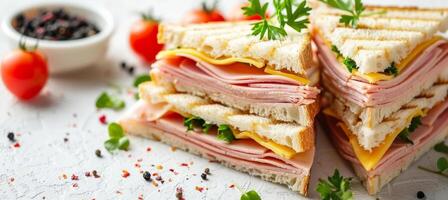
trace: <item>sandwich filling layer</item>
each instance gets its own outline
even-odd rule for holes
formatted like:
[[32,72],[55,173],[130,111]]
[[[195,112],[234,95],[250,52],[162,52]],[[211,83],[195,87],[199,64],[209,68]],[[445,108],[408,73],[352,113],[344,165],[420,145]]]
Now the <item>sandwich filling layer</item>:
[[286,159],[278,155],[251,139],[242,139],[236,140],[230,144],[224,142],[216,139],[216,130],[211,130],[208,134],[194,131],[187,131],[183,124],[183,116],[166,109],[166,104],[153,104],[143,101],[139,101],[120,122],[124,126],[124,130],[131,129],[129,126],[144,124],[145,127],[161,131],[173,138],[179,139],[188,146],[192,146],[213,158],[220,158],[220,160],[226,160],[239,165],[246,165],[255,169],[262,170],[274,174],[291,174],[291,176],[304,177],[309,175],[311,166],[313,162],[314,152],[314,147],[304,152],[296,154],[291,159]]
[[[201,96],[206,96],[215,101],[255,114],[283,121],[292,122],[296,122],[302,125],[311,125],[318,108],[316,100],[320,91],[315,87],[301,85],[288,77],[266,74],[263,69],[258,69],[239,62],[226,65],[213,65],[203,61],[194,57],[189,58],[183,57],[172,57],[157,61],[153,66],[154,68],[151,73],[154,82],[161,85],[167,85],[170,87],[174,87],[176,91],[186,92]],[[317,81],[319,74],[315,69],[310,75]]]

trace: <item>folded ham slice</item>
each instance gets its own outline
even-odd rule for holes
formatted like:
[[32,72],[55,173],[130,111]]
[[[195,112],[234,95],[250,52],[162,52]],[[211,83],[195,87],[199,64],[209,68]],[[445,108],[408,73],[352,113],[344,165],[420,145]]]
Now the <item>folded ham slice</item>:
[[261,172],[258,176],[282,177],[286,180],[275,179],[270,181],[287,184],[294,190],[306,193],[307,182],[309,177],[310,171],[314,156],[314,147],[310,150],[296,155],[290,160],[281,157],[275,154],[270,150],[262,146],[250,139],[244,139],[236,140],[229,144],[223,142],[216,139],[216,133],[203,134],[192,131],[186,132],[186,128],[183,125],[183,117],[178,114],[167,110],[166,104],[150,104],[141,100],[119,121],[127,133],[148,136],[143,134],[156,134],[152,137],[163,138],[168,143],[173,143],[182,148],[195,152],[212,160],[216,160],[239,170],[246,171],[241,168],[245,168]]
[[[419,94],[422,89],[429,87],[438,79],[440,74],[446,74],[448,63],[448,42],[445,40],[439,40],[423,51],[419,57],[417,58],[394,79],[387,81],[382,81],[372,84],[360,77],[354,76],[347,71],[345,67],[338,62],[334,54],[318,35],[313,38],[319,50],[319,58],[323,65],[323,78],[325,86],[334,94],[355,103],[361,107],[372,106],[386,105],[402,99],[410,99]],[[394,94],[400,93],[399,96]]]
[[188,58],[183,58],[179,63],[173,64],[164,60],[159,60],[154,64],[155,70],[159,70],[163,77],[181,87],[200,86],[206,91],[220,93],[224,95],[232,96],[252,102],[257,103],[293,103],[299,105],[306,105],[314,103],[320,91],[316,87],[302,86],[295,81],[285,77],[274,75],[265,74],[262,69],[258,69],[241,63],[236,63],[224,66],[218,66],[199,61],[195,61]]

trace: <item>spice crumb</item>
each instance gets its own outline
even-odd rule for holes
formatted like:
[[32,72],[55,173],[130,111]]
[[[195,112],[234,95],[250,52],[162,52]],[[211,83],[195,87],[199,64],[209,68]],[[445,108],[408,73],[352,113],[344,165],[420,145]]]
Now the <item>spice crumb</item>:
[[147,147],[146,151],[148,152],[152,150],[151,147]]
[[205,168],[204,172],[205,174],[210,175],[210,169],[209,168]]
[[95,151],[95,155],[100,158],[102,158],[102,155],[101,150],[97,149]]
[[69,139],[65,137],[64,139],[63,137],[63,140],[65,143],[69,141]]
[[21,144],[20,146],[20,143],[16,142],[13,146],[16,148],[20,148]]
[[72,180],[79,180],[79,177],[74,174],[72,174],[71,179]]
[[177,148],[173,146],[171,146],[171,151],[174,152],[178,149]]
[[196,190],[200,192],[201,192],[205,189],[202,187],[196,186],[195,189]]
[[107,124],[107,120],[105,115],[101,115],[99,118],[100,123],[103,124]]
[[186,167],[188,167],[188,164],[186,163],[181,163],[181,166]]
[[157,164],[156,169],[161,170],[163,169],[163,166],[162,165],[158,165]]
[[75,188],[79,187],[78,186],[77,182],[76,184],[75,182],[72,186]]
[[202,173],[201,176],[202,180],[207,180],[207,174],[206,173]]
[[184,199],[183,196],[183,189],[181,187],[177,187],[176,190],[176,194],[175,195],[178,200],[183,200]]
[[130,175],[130,173],[126,170],[122,170],[122,177],[125,178],[129,177]]
[[147,171],[146,170],[143,174],[143,178],[147,181],[151,181],[152,179],[151,178],[151,174]]
[[92,174],[95,178],[100,178],[100,176],[96,170],[94,170],[93,169]]
[[88,177],[92,176],[91,175],[91,173],[89,172],[85,172],[85,176]]
[[8,138],[10,142],[15,142],[15,136],[13,132],[9,132],[7,135],[7,139]]

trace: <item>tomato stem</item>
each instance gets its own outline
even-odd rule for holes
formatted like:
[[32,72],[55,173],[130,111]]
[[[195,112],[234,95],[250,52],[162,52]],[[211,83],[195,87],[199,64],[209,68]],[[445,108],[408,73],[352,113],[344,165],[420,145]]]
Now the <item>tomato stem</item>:
[[33,52],[38,48],[39,40],[36,40],[36,42],[34,46],[32,47],[28,47],[26,43],[26,39],[22,36],[19,41],[19,49],[21,49],[23,51],[29,52]]
[[154,15],[153,9],[151,7],[147,13],[141,12],[140,14],[143,20],[146,21],[153,21],[158,23],[159,21],[160,23],[160,19],[156,18]]
[[219,2],[218,0],[214,0],[213,5],[212,3],[211,7],[208,6],[206,1],[204,0],[201,5],[202,6],[202,10],[206,12],[206,13],[210,13],[214,11],[216,9]]

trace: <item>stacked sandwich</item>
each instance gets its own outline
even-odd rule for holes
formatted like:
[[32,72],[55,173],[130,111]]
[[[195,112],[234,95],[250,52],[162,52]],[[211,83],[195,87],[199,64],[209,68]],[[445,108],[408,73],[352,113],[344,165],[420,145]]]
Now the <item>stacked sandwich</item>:
[[448,133],[448,42],[437,33],[445,32],[448,26],[448,10],[438,9],[379,7],[367,7],[359,20],[356,28],[346,26],[339,22],[342,12],[320,4],[313,10],[312,19],[314,41],[319,49],[318,57],[322,64],[322,84],[325,90],[323,95],[329,107],[323,109],[336,147],[344,158],[349,160],[370,194],[377,193],[381,188],[404,170],[415,160],[434,145],[444,139]]
[[140,85],[139,90],[141,99],[129,113],[120,122],[126,132],[158,140],[220,163],[231,168],[257,176],[269,181],[287,185],[293,190],[306,195],[314,153],[314,118],[319,108],[317,99],[320,91],[315,87],[319,80],[319,70],[313,59],[310,35],[306,32],[301,33],[289,31],[287,36],[280,40],[269,40],[250,35],[253,22],[226,22],[195,25],[160,25],[158,38],[159,42],[165,44],[166,50],[159,53],[150,73],[152,81]]

